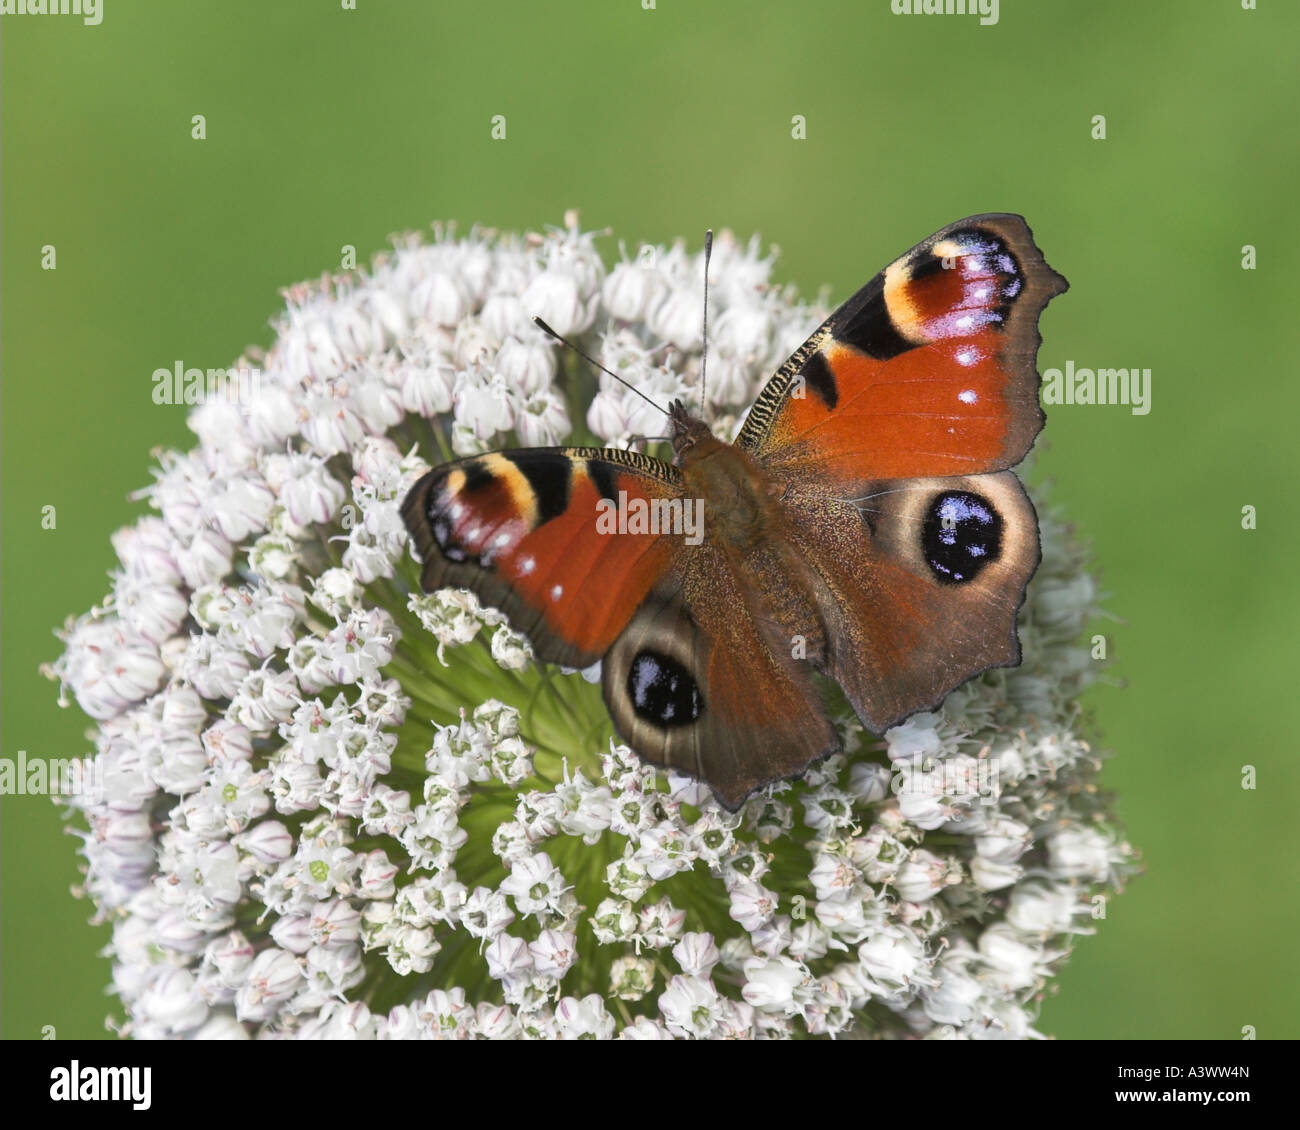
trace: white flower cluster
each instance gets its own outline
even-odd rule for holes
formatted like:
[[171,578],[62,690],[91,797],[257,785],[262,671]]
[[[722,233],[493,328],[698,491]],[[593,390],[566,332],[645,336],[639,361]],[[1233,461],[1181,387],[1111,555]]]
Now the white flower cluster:
[[[367,273],[292,289],[252,403],[205,403],[190,416],[198,447],[162,456],[146,497],[156,511],[113,537],[121,567],[103,604],[69,625],[54,674],[93,720],[102,791],[72,801],[84,814],[85,891],[113,929],[114,989],[126,1008],[125,1032],[139,1037],[618,1038],[835,1036],[1032,1037],[1036,997],[1131,865],[1091,779],[1099,764],[1074,728],[1093,664],[1078,638],[1096,603],[1092,583],[1059,522],[1043,518],[1044,559],[1022,615],[1023,666],[985,676],[875,741],[845,718],[846,752],[727,814],[698,782],[646,768],[626,748],[591,739],[609,725],[594,686],[533,666],[527,644],[466,592],[419,593],[398,506],[429,460],[505,444],[558,444],[579,412],[596,438],[616,444],[662,427],[633,393],[562,356],[528,319],[537,313],[659,402],[697,397],[703,259],[682,248],[643,248],[608,271],[574,220],[544,236],[405,239]],[[719,432],[730,431],[765,377],[824,315],[769,285],[770,258],[723,235],[712,258],[710,401]]]

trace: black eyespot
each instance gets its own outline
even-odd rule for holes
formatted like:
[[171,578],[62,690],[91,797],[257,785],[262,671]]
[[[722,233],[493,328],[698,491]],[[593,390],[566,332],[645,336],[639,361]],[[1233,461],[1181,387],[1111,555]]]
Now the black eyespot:
[[969,582],[988,564],[998,559],[1001,551],[1003,520],[989,501],[971,492],[949,491],[937,495],[931,503],[922,528],[922,544],[925,558],[936,578],[943,583],[957,584]]
[[631,663],[627,681],[628,691],[637,715],[645,721],[664,728],[690,724],[698,719],[704,711],[704,704],[697,684],[688,670],[674,659],[659,652],[647,649],[639,652]]

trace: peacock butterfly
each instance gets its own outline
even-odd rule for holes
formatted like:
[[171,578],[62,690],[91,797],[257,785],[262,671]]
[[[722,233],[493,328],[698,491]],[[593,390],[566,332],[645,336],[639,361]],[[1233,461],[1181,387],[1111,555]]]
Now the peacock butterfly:
[[[612,447],[527,449],[481,455],[439,466],[418,481],[403,502],[403,515],[423,565],[422,588],[470,588],[527,636],[541,660],[581,668],[602,660],[603,695],[617,731],[644,760],[696,776],[731,810],[763,785],[795,775],[841,746],[811,676],[819,671],[836,681],[866,727],[877,733],[940,701],[956,686],[990,668],[1019,663],[1016,614],[1040,557],[1035,510],[1013,471],[1043,425],[1036,360],[1040,312],[1068,284],[1046,264],[1022,216],[989,213],[957,221],[904,253],[835,311],[767,382],[732,445],[722,442],[678,401],[669,409],[673,463]],[[671,514],[703,503],[703,536],[690,537],[681,523],[609,522],[611,509]]]

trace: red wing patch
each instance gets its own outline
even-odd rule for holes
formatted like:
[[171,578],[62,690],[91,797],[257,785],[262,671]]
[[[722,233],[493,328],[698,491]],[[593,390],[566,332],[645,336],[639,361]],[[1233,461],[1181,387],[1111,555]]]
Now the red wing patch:
[[1024,457],[1044,420],[1038,402],[1038,317],[1048,300],[1065,289],[1065,281],[1045,264],[1024,221],[1018,216],[979,216],[950,225],[898,259],[835,312],[773,378],[752,409],[738,443],[752,451],[772,474],[823,480],[832,491],[870,480],[978,473],[1010,467]]
[[421,583],[426,592],[448,587],[467,587],[507,614],[512,626],[528,636],[542,660],[584,667],[599,658],[619,635],[654,584],[669,570],[679,538],[665,531],[673,499],[680,506],[681,484],[673,468],[642,455],[602,449],[534,449],[484,455],[436,468],[417,483],[404,502],[403,514],[424,563]]
[[977,337],[917,347],[884,362],[834,340],[817,356],[834,382],[838,401],[833,409],[817,394],[792,397],[771,432],[773,447],[765,462],[768,472],[779,476],[783,469],[814,466],[832,483],[859,482],[865,477],[887,479],[965,474],[996,465],[1006,449],[1010,422],[1039,412],[1035,396],[1026,397],[1014,386],[995,354],[1000,343],[990,330]]

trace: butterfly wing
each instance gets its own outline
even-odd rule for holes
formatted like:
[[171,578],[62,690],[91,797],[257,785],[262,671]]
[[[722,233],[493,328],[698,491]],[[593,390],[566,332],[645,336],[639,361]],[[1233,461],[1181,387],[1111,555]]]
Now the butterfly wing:
[[782,486],[787,537],[813,568],[808,582],[826,640],[818,664],[839,683],[866,725],[878,732],[939,701],[960,683],[989,668],[1019,663],[1015,618],[1039,556],[1036,514],[1010,467],[1024,457],[1044,420],[1038,401],[1038,318],[1047,302],[1068,285],[1044,260],[1021,216],[984,214],[950,224],[897,259],[836,311],[780,369],[754,404],[738,440]]
[[878,734],[916,711],[935,707],[953,688],[991,667],[1016,665],[1021,660],[1015,618],[1040,557],[1036,516],[1031,503],[1013,472],[886,482],[870,485],[858,500],[846,501],[795,488],[787,494],[785,512],[791,542],[811,565],[811,588],[826,638],[820,667],[838,682],[864,724]]
[[1044,420],[1038,401],[1038,316],[1051,297],[1066,290],[1067,282],[1047,266],[1022,216],[982,214],[949,225],[898,258],[832,314],[771,379],[751,409],[737,441],[777,478],[807,476],[843,493],[869,481],[929,476],[964,475],[1009,468],[1024,457]]
[[708,542],[690,549],[681,577],[654,590],[603,661],[604,698],[618,731],[647,761],[693,775],[709,784],[720,803],[733,811],[760,786],[803,772],[810,763],[841,748],[805,667],[791,659],[788,640],[765,615],[756,590],[741,582],[725,554]]
[[583,668],[601,658],[672,563],[676,546],[673,538],[618,524],[617,511],[681,500],[681,474],[670,465],[638,453],[599,448],[523,449],[477,456],[437,467],[417,482],[403,502],[403,517],[423,563],[421,583],[426,592],[448,587],[471,589],[487,604],[501,609],[515,629],[527,636],[540,660]]

